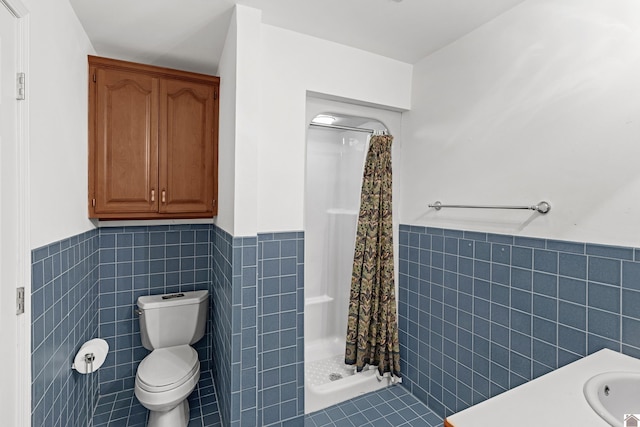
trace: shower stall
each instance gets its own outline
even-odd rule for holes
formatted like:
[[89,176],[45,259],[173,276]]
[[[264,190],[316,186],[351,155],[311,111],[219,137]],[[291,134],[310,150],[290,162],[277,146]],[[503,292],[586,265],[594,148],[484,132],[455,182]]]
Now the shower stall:
[[353,258],[363,172],[371,131],[385,130],[385,125],[378,120],[326,112],[314,116],[308,129],[306,145],[305,222],[305,412],[310,413],[362,394],[382,388],[391,383],[388,378],[378,379],[375,370],[366,370],[354,375],[354,368],[344,364],[346,331]]

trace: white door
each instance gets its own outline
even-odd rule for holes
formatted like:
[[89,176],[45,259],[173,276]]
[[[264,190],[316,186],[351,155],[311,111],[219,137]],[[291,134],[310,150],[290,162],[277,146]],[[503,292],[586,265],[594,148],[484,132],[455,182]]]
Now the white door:
[[16,87],[18,27],[18,20],[0,0],[0,344],[0,381],[0,412],[2,419],[1,424],[8,426],[19,426],[18,413],[23,409],[19,407],[19,371],[17,355],[19,351],[18,328],[18,317],[16,313],[16,290],[18,283],[20,256],[20,244],[18,234],[18,211],[19,207],[18,190],[19,182],[18,167],[18,102],[16,98]]

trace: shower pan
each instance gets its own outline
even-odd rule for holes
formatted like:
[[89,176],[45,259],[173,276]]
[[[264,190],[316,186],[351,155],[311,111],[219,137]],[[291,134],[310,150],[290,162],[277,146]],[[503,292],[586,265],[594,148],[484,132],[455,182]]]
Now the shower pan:
[[371,132],[384,130],[385,126],[380,121],[366,118],[346,116],[328,112],[316,116],[310,124],[307,135],[307,153],[305,191],[305,402],[305,413],[310,413],[362,394],[380,389],[390,384],[390,378],[377,379],[376,370],[366,370],[354,375],[354,368],[344,364],[345,343],[353,258],[363,170]]

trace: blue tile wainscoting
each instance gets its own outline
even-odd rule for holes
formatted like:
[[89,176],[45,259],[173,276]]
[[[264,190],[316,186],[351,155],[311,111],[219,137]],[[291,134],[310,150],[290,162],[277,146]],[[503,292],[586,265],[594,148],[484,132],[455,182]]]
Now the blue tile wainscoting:
[[[211,295],[207,337],[197,345],[203,371],[212,371],[222,426],[301,426],[304,422],[303,337],[304,235],[300,232],[265,234],[247,237],[233,237],[215,225],[100,228],[32,250],[32,425],[87,426],[101,395],[117,395],[132,391],[137,364],[148,352],[140,346],[138,323],[133,310],[138,295],[208,289]],[[399,248],[399,321],[404,386],[442,418],[605,347],[640,358],[640,249],[401,225]],[[111,344],[108,359],[96,376],[80,375],[70,369],[73,357],[83,342],[95,337],[105,338]]]
[[[32,250],[32,425],[37,426],[86,426],[91,418],[99,395],[106,395],[133,389],[137,365],[149,352],[141,346],[138,321],[134,315],[135,301],[139,295],[208,289],[212,295],[210,241],[211,225],[178,225],[168,226],[100,228]],[[110,350],[104,365],[95,375],[81,375],[71,369],[73,358],[82,343],[96,337],[104,338],[109,344]],[[194,347],[198,350],[202,371],[210,371],[212,363],[212,319],[210,315],[205,338]]]
[[214,356],[214,380],[222,424],[231,426],[248,425],[255,425],[257,414],[257,237],[233,237],[216,226],[212,231],[214,307],[212,315],[215,327],[213,340]]
[[248,426],[255,425],[257,414],[257,237],[235,237],[233,241],[233,282],[232,317],[233,321],[231,343],[232,348],[231,357],[231,426]]
[[258,234],[258,351],[258,395],[259,409],[257,425],[264,426],[304,426],[304,236],[303,232]]
[[[142,295],[161,294],[200,290],[211,290],[209,232],[211,225],[174,225],[166,226],[100,228],[100,322],[99,336],[107,341],[110,349],[107,359],[99,371],[100,393],[106,395],[134,388],[135,375],[138,364],[150,352],[141,345],[138,319],[135,312],[137,298]],[[211,321],[209,321],[204,339],[194,345],[198,352],[202,371],[210,370],[211,350]]]
[[210,231],[211,260],[212,282],[213,280],[212,303],[209,317],[213,320],[212,339],[212,346],[213,354],[212,367],[213,377],[216,388],[217,399],[222,425],[230,425],[231,415],[231,368],[232,349],[231,345],[232,333],[232,324],[233,272],[232,268],[233,262],[233,237],[218,227],[213,227]]
[[84,342],[97,336],[99,325],[99,233],[94,230],[32,250],[32,290],[31,294],[32,312],[31,326],[32,376],[31,390],[32,396],[32,426],[87,426],[98,396],[98,382],[89,375],[81,375],[71,369],[74,356]]
[[443,417],[517,386],[603,348],[608,348],[640,358],[640,253],[640,249],[453,230],[401,225],[399,248],[399,324],[404,387]]
[[[203,372],[212,371],[222,425],[251,426],[264,422],[270,425],[303,425],[303,375],[303,232],[272,233],[246,237],[233,237],[216,225],[200,225],[104,227],[32,251],[32,395],[32,425],[86,426],[91,418],[100,396],[115,396],[133,390],[137,365],[149,352],[141,346],[138,320],[134,312],[137,296],[206,289],[210,291],[210,310],[206,337],[196,344]],[[82,376],[71,370],[72,358],[83,343],[95,337],[104,338],[111,346],[106,361],[95,375]]]
[[222,424],[234,426],[279,425],[303,425],[303,350],[302,346],[303,256],[303,234],[299,232],[267,234],[261,234],[256,237],[233,237],[215,226],[211,231],[213,288],[213,370]]

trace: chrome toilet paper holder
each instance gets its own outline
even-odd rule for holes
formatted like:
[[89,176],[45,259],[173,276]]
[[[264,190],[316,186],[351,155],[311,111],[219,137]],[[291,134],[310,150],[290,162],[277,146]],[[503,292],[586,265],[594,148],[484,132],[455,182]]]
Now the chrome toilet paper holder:
[[73,359],[71,368],[81,374],[87,374],[95,372],[102,366],[106,359],[109,349],[108,343],[104,339],[95,338],[84,343],[80,348]]
[[[93,367],[93,363],[95,359],[95,354],[93,353],[86,353],[84,356],[84,362],[86,366],[87,367],[91,369],[86,369],[85,372],[89,372],[93,373],[94,371]],[[77,370],[75,363],[72,363],[72,369]]]

